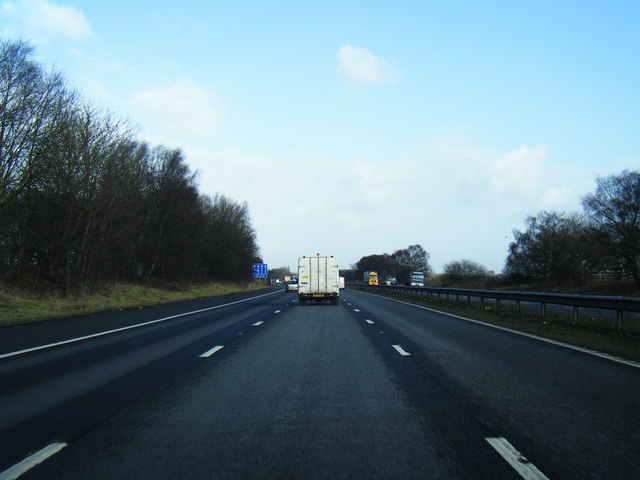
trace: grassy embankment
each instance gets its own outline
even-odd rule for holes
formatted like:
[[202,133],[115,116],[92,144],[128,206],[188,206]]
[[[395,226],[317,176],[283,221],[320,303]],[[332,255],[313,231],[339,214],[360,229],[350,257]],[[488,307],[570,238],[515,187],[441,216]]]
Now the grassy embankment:
[[502,308],[498,310],[496,305],[482,307],[479,302],[468,303],[465,296],[458,301],[452,299],[420,297],[407,295],[393,294],[387,294],[387,296],[443,312],[477,320],[488,323],[526,332],[578,346],[622,357],[631,360],[640,361],[640,325],[636,322],[626,321],[622,331],[615,330],[615,322],[598,318],[581,316],[578,322],[574,322],[570,315],[548,313],[543,319],[539,311],[522,309],[519,314],[515,309]]
[[13,324],[24,323],[47,319],[65,317],[115,309],[140,307],[183,300],[227,294],[263,288],[261,284],[247,284],[243,285],[213,283],[211,284],[161,288],[136,285],[119,284],[103,288],[93,293],[75,296],[64,296],[57,293],[37,293],[20,290],[0,289],[0,327]]

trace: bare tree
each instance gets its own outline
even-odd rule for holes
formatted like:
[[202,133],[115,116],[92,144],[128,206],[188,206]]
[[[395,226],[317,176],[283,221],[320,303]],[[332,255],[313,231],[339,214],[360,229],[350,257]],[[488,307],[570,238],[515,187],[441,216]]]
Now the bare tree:
[[462,260],[453,261],[444,265],[443,269],[445,281],[450,284],[457,284],[472,281],[478,281],[489,275],[488,269],[484,266],[467,258]]
[[362,278],[362,274],[366,271],[374,271],[383,277],[387,275],[396,275],[397,265],[391,256],[387,254],[373,254],[361,258],[354,266],[358,271],[358,278]]
[[578,214],[566,215],[562,213],[544,211],[527,219],[527,230],[523,232],[514,230],[515,241],[509,247],[510,251],[504,271],[507,275],[527,281],[542,281],[551,280],[559,286],[564,284],[569,280],[573,280],[576,284],[581,285],[585,283],[594,269],[595,263],[589,247],[586,228],[583,220]]
[[24,42],[1,42],[0,47],[0,215],[9,201],[14,199],[27,188],[37,182],[50,166],[51,159],[46,148],[47,140],[60,127],[68,105],[74,101],[74,95],[66,89],[62,75],[54,73],[48,74],[30,59],[33,49],[30,45]]
[[425,276],[432,275],[432,270],[428,260],[430,256],[421,245],[417,244],[415,245],[411,245],[405,249],[398,250],[391,255],[397,265],[397,274],[400,279],[413,271],[421,271]]
[[206,200],[204,208],[207,222],[206,244],[203,261],[208,277],[220,280],[243,281],[250,279],[251,275],[251,264],[255,262],[259,255],[255,232],[250,221],[248,207],[246,203],[241,204],[223,195],[217,195]]
[[594,241],[606,250],[609,266],[620,271],[624,275],[632,276],[638,288],[640,288],[640,172],[624,170],[621,174],[597,179],[597,187],[595,193],[585,196],[583,200],[583,206],[591,224]]
[[178,279],[192,277],[200,268],[200,259],[204,243],[203,238],[206,232],[206,220],[203,210],[202,199],[197,190],[195,179],[196,174],[191,171],[181,150],[158,147],[152,151],[152,165],[153,171],[151,188],[149,189],[148,208],[149,219],[147,233],[145,266],[148,280],[154,277],[166,279]]

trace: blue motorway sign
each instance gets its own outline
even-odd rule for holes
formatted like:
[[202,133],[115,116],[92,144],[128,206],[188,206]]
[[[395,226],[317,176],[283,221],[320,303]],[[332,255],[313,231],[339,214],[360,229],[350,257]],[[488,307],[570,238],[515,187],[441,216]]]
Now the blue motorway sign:
[[252,273],[252,277],[255,278],[267,278],[268,276],[268,269],[267,264],[253,264]]

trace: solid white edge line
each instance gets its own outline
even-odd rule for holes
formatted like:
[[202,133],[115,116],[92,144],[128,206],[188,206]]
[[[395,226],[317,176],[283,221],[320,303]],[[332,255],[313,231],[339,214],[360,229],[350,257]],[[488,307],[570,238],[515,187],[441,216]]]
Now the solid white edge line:
[[55,442],[57,443],[52,443],[40,450],[30,455],[18,463],[6,470],[0,473],[0,480],[15,480],[32,468],[41,463],[67,446],[67,443],[61,442]]
[[280,292],[276,291],[261,295],[220,305],[183,313],[154,320],[134,325],[119,328],[94,334],[83,336],[53,343],[2,354],[0,354],[0,359],[6,358],[63,345],[77,342],[110,334],[150,325],[168,320],[203,312],[213,310],[259,298]]
[[411,356],[411,354],[407,352],[398,345],[392,345],[392,346],[400,355],[405,356]]
[[519,452],[503,437],[499,437],[495,438],[484,438],[525,480],[550,480],[541,472]]
[[199,356],[203,358],[207,358],[211,356],[223,348],[225,347],[222,345],[218,345],[200,355]]
[[422,309],[470,322],[520,335],[573,350],[602,358],[619,363],[625,364],[632,367],[640,368],[640,362],[637,362],[594,350],[569,344],[563,342],[516,330],[505,327],[484,322],[430,308],[415,304],[364,292],[359,292],[368,295],[374,296],[395,302]]

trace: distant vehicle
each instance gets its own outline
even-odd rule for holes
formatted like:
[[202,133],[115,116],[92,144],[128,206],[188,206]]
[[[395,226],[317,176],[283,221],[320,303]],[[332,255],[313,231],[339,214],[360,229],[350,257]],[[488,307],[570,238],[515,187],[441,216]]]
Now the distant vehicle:
[[318,254],[314,256],[303,256],[299,258],[298,265],[298,298],[301,305],[312,301],[316,302],[327,301],[335,305],[338,305],[339,293],[339,269],[336,257],[332,256],[322,256]]
[[384,284],[390,286],[398,286],[398,284],[397,280],[395,276],[387,276],[386,278],[385,276]]
[[363,273],[363,282],[370,285],[378,285],[378,276],[377,272],[373,271],[367,271]]
[[407,277],[406,285],[409,286],[414,286],[423,287],[424,285],[424,274],[421,272],[411,272]]
[[298,285],[298,281],[296,280],[290,280],[286,282],[285,283],[285,291],[289,292],[290,291],[297,291],[299,287]]

